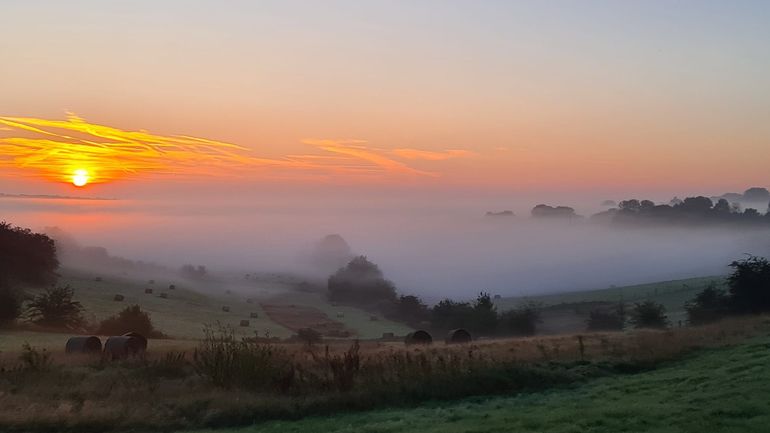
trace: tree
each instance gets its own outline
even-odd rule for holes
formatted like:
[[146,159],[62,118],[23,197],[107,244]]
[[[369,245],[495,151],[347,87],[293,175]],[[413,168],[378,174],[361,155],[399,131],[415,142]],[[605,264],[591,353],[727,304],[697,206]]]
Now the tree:
[[27,306],[27,315],[33,323],[43,326],[71,329],[78,329],[82,327],[85,322],[82,315],[83,307],[79,302],[73,300],[74,290],[68,285],[63,287],[54,287],[47,289],[42,293],[34,297]]
[[339,269],[336,273],[329,277],[328,283],[329,299],[333,301],[348,302],[366,305],[375,305],[384,301],[393,303],[396,299],[396,291],[394,285],[389,281],[385,279],[383,274],[377,265],[368,260],[365,256],[358,256],[352,260],[344,267]]
[[456,302],[450,299],[446,299],[441,301],[432,308],[431,313],[433,327],[444,330],[466,327],[472,314],[475,312],[473,308],[468,302]]
[[724,290],[718,289],[715,283],[711,282],[706,288],[697,294],[693,300],[685,304],[685,308],[688,316],[688,322],[692,325],[700,325],[714,322],[728,314],[730,305],[730,298]]
[[122,310],[118,314],[107,318],[101,321],[97,329],[97,333],[101,335],[121,335],[130,332],[135,332],[147,337],[154,338],[161,338],[165,335],[156,329],[153,324],[150,315],[146,312],[142,311],[139,305],[131,305]]
[[731,212],[731,208],[729,203],[726,199],[722,198],[720,198],[714,206],[713,209],[716,212],[720,214],[730,214]]
[[419,297],[411,295],[402,295],[394,304],[392,313],[390,315],[394,318],[405,322],[409,324],[418,324],[429,319],[430,317],[430,312],[427,306]]
[[554,207],[547,205],[543,204],[539,204],[532,209],[531,212],[532,217],[539,218],[566,218],[570,219],[577,216],[574,209],[570,207],[564,206],[560,206]]
[[748,189],[743,193],[743,197],[745,201],[760,202],[765,202],[770,201],[770,192],[765,188],[757,187],[753,187]]
[[197,280],[205,279],[207,275],[207,270],[205,266],[201,265],[195,266],[191,264],[187,264],[182,267],[179,273],[184,277]]
[[0,225],[0,278],[11,284],[19,282],[40,285],[52,283],[56,277],[55,272],[59,265],[54,242],[51,238],[43,234],[35,233],[28,229],[13,226],[3,221]]
[[500,323],[505,333],[517,336],[530,336],[535,334],[537,329],[537,324],[541,322],[541,315],[539,305],[532,303],[528,303],[513,309],[502,313],[500,317]]
[[751,256],[742,260],[734,261],[729,265],[734,269],[727,280],[731,301],[731,306],[734,311],[740,313],[758,313],[770,311],[770,264],[767,259],[762,257]]
[[302,328],[297,331],[297,338],[301,341],[308,345],[311,345],[321,343],[323,339],[322,335],[317,331],[311,328]]
[[621,331],[624,329],[625,321],[625,311],[623,303],[619,303],[618,308],[613,311],[610,311],[599,309],[594,310],[589,313],[589,318],[587,321],[587,328],[591,331]]
[[473,332],[491,334],[496,330],[498,323],[498,316],[496,308],[489,293],[481,292],[478,296],[473,305],[471,319],[467,326]]
[[630,321],[637,329],[642,328],[666,329],[669,325],[669,321],[665,313],[665,308],[662,304],[649,300],[644,302],[635,304],[630,314]]
[[22,301],[22,295],[21,291],[15,288],[7,282],[0,280],[0,327],[8,325],[18,318],[21,313]]

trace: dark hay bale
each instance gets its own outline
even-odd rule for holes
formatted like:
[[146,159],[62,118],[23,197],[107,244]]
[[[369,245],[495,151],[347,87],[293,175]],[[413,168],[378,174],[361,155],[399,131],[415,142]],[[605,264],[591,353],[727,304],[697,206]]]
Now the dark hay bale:
[[89,353],[99,353],[102,349],[102,344],[100,339],[95,336],[80,336],[68,338],[65,348],[65,353],[71,354],[76,353],[82,354]]
[[141,342],[143,350],[146,350],[148,346],[148,342],[147,338],[143,335],[136,332],[130,332],[123,334],[123,336],[128,337],[132,337],[137,339]]
[[119,359],[123,359],[134,356],[138,356],[144,353],[145,349],[140,339],[132,336],[111,336],[106,340],[104,347],[104,355],[113,360]]
[[494,299],[499,300],[497,299],[501,299],[501,295],[497,294],[495,296],[494,294]]
[[99,282],[103,281],[103,278],[101,277],[96,277],[95,276],[94,281]]
[[151,288],[146,288],[144,291],[145,294],[151,294],[153,293],[153,289]]
[[379,318],[376,316],[370,316],[370,321],[379,321]]
[[240,322],[240,326],[243,327],[248,327],[249,325],[249,320],[241,320]]
[[250,318],[257,318],[259,317],[258,313],[254,312],[253,312],[251,313],[250,314]]
[[152,279],[147,282],[150,284],[154,284],[155,282],[155,280],[152,280]]
[[117,302],[121,302],[125,299],[123,295],[117,294],[116,294],[113,299]]
[[247,298],[246,301],[246,303],[252,304],[253,303],[253,299],[251,298]]
[[230,307],[228,306],[222,306],[222,311],[225,312],[230,312]]
[[387,340],[391,340],[395,338],[395,334],[392,332],[386,332],[382,334],[382,339]]
[[164,293],[160,293],[159,297],[165,299],[169,298],[168,297],[168,294],[163,292]]
[[338,312],[336,316],[338,318],[343,318],[345,317],[344,313],[340,312]]
[[176,288],[177,287],[173,284],[170,284],[168,288],[170,290],[175,290]]
[[231,293],[231,289],[230,291],[229,289],[224,292],[228,295],[232,294]]
[[432,344],[433,340],[431,335],[427,331],[421,330],[409,333],[405,338],[405,344],[410,345],[427,345]]
[[463,329],[455,329],[448,332],[446,339],[446,344],[452,344],[467,343],[472,341],[472,336],[467,330]]

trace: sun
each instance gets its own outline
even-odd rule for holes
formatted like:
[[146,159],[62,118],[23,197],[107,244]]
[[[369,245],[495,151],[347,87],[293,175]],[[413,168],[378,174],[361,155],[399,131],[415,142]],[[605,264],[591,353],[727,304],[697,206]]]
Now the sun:
[[72,180],[73,185],[77,187],[83,187],[87,185],[89,181],[90,177],[87,170],[81,169],[77,169],[74,173]]

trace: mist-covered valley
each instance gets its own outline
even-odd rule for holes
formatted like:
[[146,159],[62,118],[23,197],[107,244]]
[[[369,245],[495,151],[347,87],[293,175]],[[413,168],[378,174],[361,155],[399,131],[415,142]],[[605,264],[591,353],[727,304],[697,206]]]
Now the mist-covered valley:
[[[745,254],[766,255],[770,250],[770,234],[765,226],[639,226],[599,224],[587,218],[534,219],[528,211],[539,202],[527,199],[511,203],[472,201],[425,202],[404,200],[372,205],[363,200],[224,200],[202,203],[179,199],[147,200],[91,200],[8,198],[0,200],[4,218],[17,225],[49,231],[54,228],[82,246],[103,246],[110,255],[176,269],[187,263],[205,265],[210,272],[231,275],[258,272],[288,273],[322,281],[335,270],[313,262],[311,255],[320,239],[329,234],[340,234],[354,253],[368,256],[403,293],[417,294],[430,303],[444,298],[471,299],[481,290],[504,296],[532,295],[727,273],[727,264]],[[603,210],[600,205],[587,201],[573,206],[586,214]],[[487,216],[486,210],[513,209],[513,215]],[[99,266],[79,261],[76,266]]]

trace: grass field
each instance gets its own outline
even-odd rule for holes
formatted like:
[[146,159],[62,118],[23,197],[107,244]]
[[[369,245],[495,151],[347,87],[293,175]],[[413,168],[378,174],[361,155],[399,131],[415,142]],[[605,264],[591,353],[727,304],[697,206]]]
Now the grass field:
[[494,300],[499,311],[504,311],[528,301],[539,303],[546,307],[551,306],[555,307],[561,304],[577,304],[589,302],[620,302],[631,303],[652,300],[663,304],[666,308],[668,316],[673,325],[677,325],[680,320],[684,322],[686,320],[685,303],[693,299],[695,295],[713,281],[719,287],[723,287],[725,283],[725,277],[721,276],[702,277],[618,287],[534,296],[518,297],[510,297]]
[[544,392],[507,397],[469,399],[449,404],[427,404],[412,410],[383,410],[289,422],[273,422],[246,428],[226,430],[206,430],[205,433],[276,433],[305,432],[352,433],[356,432],[385,433],[431,432],[442,433],[544,432],[563,433],[592,432],[596,433],[637,432],[767,432],[770,425],[770,337],[764,336],[733,347],[702,351],[653,371],[632,375],[604,378],[570,389],[556,389]]

